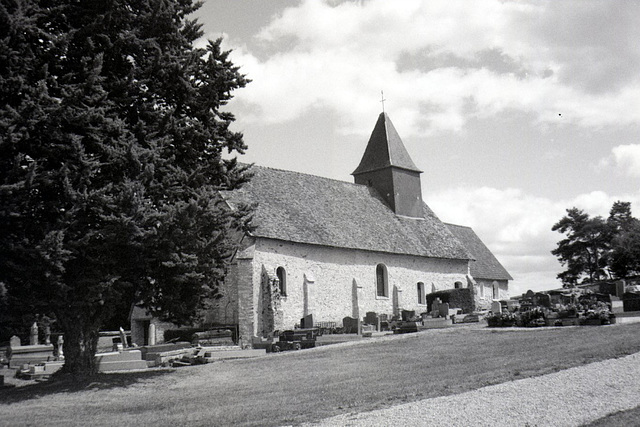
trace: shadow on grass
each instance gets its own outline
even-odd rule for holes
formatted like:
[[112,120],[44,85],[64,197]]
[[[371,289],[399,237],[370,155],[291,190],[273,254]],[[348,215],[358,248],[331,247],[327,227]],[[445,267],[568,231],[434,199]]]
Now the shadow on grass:
[[640,415],[640,406],[629,410],[616,412],[608,415],[583,426],[584,427],[624,427],[637,425]]
[[125,388],[142,381],[149,380],[169,374],[175,371],[174,369],[163,369],[161,370],[144,371],[113,373],[102,373],[89,377],[76,377],[68,375],[53,375],[50,379],[31,384],[18,387],[6,388],[0,388],[0,405],[15,403],[28,400],[35,399],[40,397],[62,393],[74,393],[95,390],[105,390],[117,388]]

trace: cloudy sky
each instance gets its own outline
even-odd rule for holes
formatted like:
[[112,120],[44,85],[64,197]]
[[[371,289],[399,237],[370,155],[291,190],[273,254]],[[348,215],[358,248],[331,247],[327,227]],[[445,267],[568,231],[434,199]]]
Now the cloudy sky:
[[561,286],[555,276],[563,269],[550,252],[562,236],[550,228],[574,205],[593,215],[607,215],[614,200],[630,201],[636,218],[640,213],[640,1],[552,0],[548,1],[440,0],[363,1],[279,0],[206,0],[198,15],[209,38],[224,37],[226,49],[234,49],[231,58],[253,82],[236,93],[228,108],[238,116],[234,129],[244,132],[248,150],[242,161],[350,181],[381,109],[381,90],[386,100],[384,106],[418,168],[422,169],[423,198],[443,221],[471,226],[513,276],[512,294]]

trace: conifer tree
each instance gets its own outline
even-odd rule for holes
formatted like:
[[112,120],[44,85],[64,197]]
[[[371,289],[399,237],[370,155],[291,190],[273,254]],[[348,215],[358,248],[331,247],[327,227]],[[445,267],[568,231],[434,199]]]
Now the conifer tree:
[[558,275],[565,286],[572,286],[577,284],[579,280],[586,275],[592,282],[606,276],[605,270],[607,263],[607,253],[610,241],[610,233],[604,220],[599,216],[591,218],[588,214],[574,207],[566,210],[567,215],[553,225],[552,231],[557,231],[566,235],[552,252],[567,269]]
[[587,278],[592,282],[608,277],[619,278],[625,278],[634,275],[640,274],[640,220],[632,216],[630,202],[615,201],[612,206],[609,216],[606,220],[599,216],[591,217],[582,210],[575,208],[567,209],[567,215],[555,224],[551,229],[567,235],[552,252],[567,269],[557,275],[567,287],[575,285],[582,279]]
[[632,275],[640,274],[640,220],[632,216],[631,207],[631,202],[615,201],[611,209],[607,222],[611,229],[612,237],[611,248],[609,258],[609,265],[612,272],[617,278],[625,278]]
[[248,171],[222,152],[243,153],[246,148],[241,135],[228,129],[235,117],[222,109],[234,91],[249,82],[230,61],[219,40],[209,42],[206,48],[195,48],[193,43],[203,35],[199,24],[186,17],[200,6],[191,0],[3,0],[0,4],[0,281],[5,285],[7,302],[15,312],[53,315],[65,335],[65,372],[92,375],[99,328],[123,300],[139,303],[153,314],[178,324],[190,323],[208,298],[216,298],[229,255],[234,251],[233,232],[247,229],[249,209],[229,210],[219,192],[237,188],[249,178]]

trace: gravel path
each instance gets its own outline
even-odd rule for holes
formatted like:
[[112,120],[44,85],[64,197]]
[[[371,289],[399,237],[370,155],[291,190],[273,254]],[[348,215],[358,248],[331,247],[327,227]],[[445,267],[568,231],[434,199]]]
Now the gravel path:
[[618,411],[631,409],[640,405],[640,352],[623,358],[603,361],[550,374],[486,387],[456,395],[423,400],[365,413],[341,415],[323,420],[313,425],[331,426],[428,426],[579,426]]

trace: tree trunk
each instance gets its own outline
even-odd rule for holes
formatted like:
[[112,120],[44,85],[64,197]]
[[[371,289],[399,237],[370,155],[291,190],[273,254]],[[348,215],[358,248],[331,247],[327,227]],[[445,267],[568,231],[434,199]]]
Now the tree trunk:
[[64,345],[63,349],[65,360],[63,372],[76,376],[91,376],[97,374],[97,366],[95,360],[99,335],[99,329],[97,326],[83,322],[82,318],[73,320],[69,319],[65,319],[66,321],[62,322],[64,330]]

